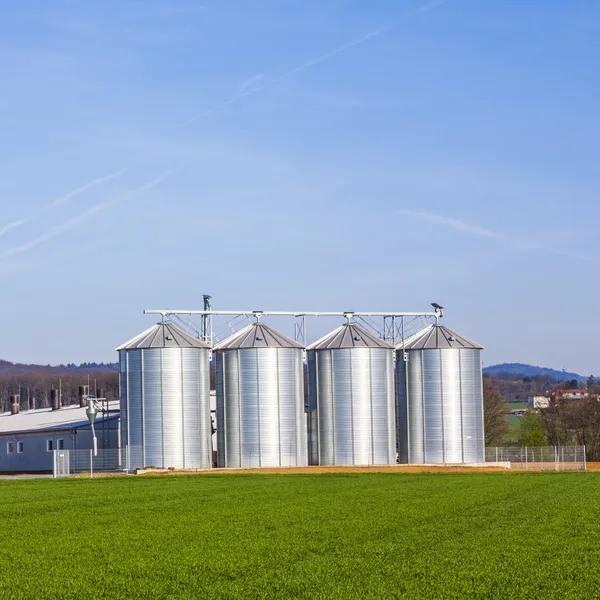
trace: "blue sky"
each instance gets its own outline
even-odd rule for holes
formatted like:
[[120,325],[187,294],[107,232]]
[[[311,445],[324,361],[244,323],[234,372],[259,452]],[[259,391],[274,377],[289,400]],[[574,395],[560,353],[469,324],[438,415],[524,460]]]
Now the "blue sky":
[[115,359],[114,347],[154,322],[141,311],[151,307],[200,308],[202,292],[213,294],[215,308],[318,310],[427,310],[432,300],[447,306],[445,324],[486,345],[485,362],[519,361],[598,374],[593,298],[599,293],[598,268],[600,96],[600,4],[594,0],[448,0],[444,2],[335,0],[106,0],[90,2],[40,0],[3,5],[0,23],[0,267],[2,323],[0,357],[16,361],[52,363]]

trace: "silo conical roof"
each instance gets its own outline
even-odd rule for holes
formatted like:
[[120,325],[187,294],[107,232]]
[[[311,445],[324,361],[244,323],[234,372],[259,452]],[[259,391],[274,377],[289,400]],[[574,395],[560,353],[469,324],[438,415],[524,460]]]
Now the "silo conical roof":
[[245,349],[250,348],[303,348],[302,344],[291,339],[261,322],[251,324],[232,335],[216,345],[213,350]]
[[359,326],[353,323],[346,323],[309,346],[307,350],[314,350],[337,349],[361,347],[366,348],[380,348],[393,349],[393,346]]
[[208,344],[170,323],[164,322],[155,325],[117,348],[117,351],[126,350],[158,348],[198,348],[207,349],[211,347]]
[[442,325],[437,324],[429,326],[409,337],[404,342],[397,346],[397,349],[411,350],[456,348],[461,349],[475,349],[482,350],[483,346],[453,331]]

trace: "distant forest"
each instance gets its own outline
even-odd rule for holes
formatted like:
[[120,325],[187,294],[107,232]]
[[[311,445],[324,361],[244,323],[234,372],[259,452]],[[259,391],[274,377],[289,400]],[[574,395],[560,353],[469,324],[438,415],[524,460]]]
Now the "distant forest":
[[15,363],[0,359],[0,376],[7,375],[19,375],[32,373],[37,374],[41,373],[56,374],[60,373],[69,374],[76,372],[80,373],[103,372],[118,372],[118,363],[82,363],[78,365],[71,363],[66,365],[62,364],[56,366],[31,364]]
[[[52,389],[61,390],[61,405],[66,406],[79,403],[78,389],[80,385],[89,385],[89,394],[96,394],[103,390],[104,396],[109,400],[119,400],[119,368],[118,363],[83,363],[79,365],[72,364],[55,366],[13,363],[0,359],[0,413],[10,411],[10,396],[19,394],[21,410],[28,410],[34,408],[45,408],[50,406],[50,393]],[[213,390],[215,383],[214,364],[210,366],[210,385]]]
[[44,408],[50,406],[49,400],[50,392],[53,388],[61,391],[61,402],[63,406],[78,404],[78,389],[80,385],[90,385],[90,394],[104,390],[104,396],[110,399],[118,399],[118,363],[83,363],[79,365],[72,364],[55,366],[14,363],[0,359],[0,412],[9,411],[9,396],[19,394],[21,410],[27,410],[31,408]]
[[501,374],[509,374],[523,377],[548,376],[558,381],[583,380],[587,378],[576,373],[564,371],[543,367],[520,363],[505,363],[501,364],[493,365],[484,368],[484,374],[496,375]]
[[484,371],[483,377],[501,394],[505,401],[510,402],[512,401],[521,402],[527,401],[528,397],[539,395],[548,395],[558,388],[578,389],[595,389],[598,385],[598,381],[591,376],[585,380],[581,379],[561,380],[549,375],[536,375],[530,376],[523,373],[505,372],[495,372],[491,373]]

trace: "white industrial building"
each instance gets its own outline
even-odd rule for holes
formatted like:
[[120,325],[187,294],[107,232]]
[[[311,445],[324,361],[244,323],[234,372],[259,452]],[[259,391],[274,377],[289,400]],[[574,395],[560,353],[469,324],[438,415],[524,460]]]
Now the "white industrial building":
[[[92,431],[86,413],[86,409],[76,405],[63,407],[55,410],[48,408],[19,412],[16,414],[0,413],[0,473],[24,473],[51,472],[53,468],[53,450],[76,450],[91,449],[93,445]],[[95,426],[99,449],[110,448],[117,449],[119,445],[118,425],[119,413],[119,401],[107,403],[109,412],[105,414],[99,413]]]
[[550,397],[546,396],[539,395],[537,396],[528,397],[528,403],[529,407],[535,410],[548,408],[550,403]]

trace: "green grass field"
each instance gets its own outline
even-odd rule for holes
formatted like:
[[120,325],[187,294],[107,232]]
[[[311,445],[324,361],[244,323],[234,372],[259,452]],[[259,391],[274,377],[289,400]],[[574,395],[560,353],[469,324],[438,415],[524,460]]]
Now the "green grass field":
[[600,596],[600,473],[507,474],[423,474],[229,475],[14,481],[0,481],[1,524],[0,529],[1,598],[393,598],[594,598]]
[[520,410],[526,409],[530,408],[528,402],[507,402],[505,405],[507,411],[512,410]]
[[514,439],[518,434],[521,424],[521,417],[517,415],[506,415],[506,418],[509,424],[509,430],[508,434],[510,439]]

